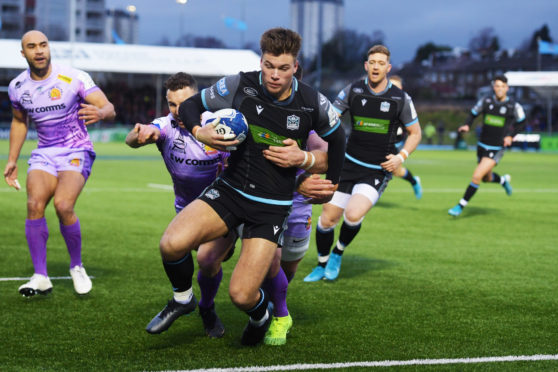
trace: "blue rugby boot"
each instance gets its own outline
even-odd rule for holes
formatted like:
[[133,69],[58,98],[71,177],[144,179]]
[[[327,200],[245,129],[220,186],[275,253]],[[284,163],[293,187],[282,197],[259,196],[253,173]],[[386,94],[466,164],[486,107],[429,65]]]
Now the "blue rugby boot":
[[420,200],[422,196],[422,188],[420,180],[420,177],[416,176],[414,178],[415,182],[416,181],[415,185],[412,186],[414,191],[415,196],[417,200]]
[[334,280],[338,277],[340,270],[342,256],[335,253],[331,253],[327,264],[325,270],[325,278],[329,280]]
[[505,190],[507,195],[510,196],[512,195],[512,187],[510,181],[511,183],[511,176],[508,174],[506,174],[501,177],[504,179],[504,183],[501,185],[503,186]]
[[321,280],[325,277],[325,268],[321,266],[317,265],[313,270],[313,271],[304,278],[304,282],[315,282]]
[[459,216],[462,212],[463,208],[460,204],[458,204],[452,208],[448,210],[448,214],[455,217]]

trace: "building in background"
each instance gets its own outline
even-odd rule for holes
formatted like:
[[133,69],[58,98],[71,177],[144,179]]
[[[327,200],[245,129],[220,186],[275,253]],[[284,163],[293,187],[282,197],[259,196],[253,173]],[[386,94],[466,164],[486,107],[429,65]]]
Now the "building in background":
[[125,44],[138,44],[138,17],[134,8],[129,7],[127,10],[115,9],[107,9],[105,15],[105,38],[104,42],[108,43]]
[[13,39],[20,39],[24,25],[24,0],[0,0],[0,38]]
[[[136,44],[138,40],[138,17],[134,10],[106,10],[105,5],[105,0],[0,0],[0,38],[11,39],[19,39],[28,30],[37,29],[43,32],[53,41],[70,41],[104,43],[122,43]],[[75,15],[72,19],[72,10]]]
[[303,41],[302,46],[302,56],[305,61],[310,61],[315,57],[323,44],[331,39],[336,32],[344,28],[344,0],[291,0],[291,28],[298,32],[302,37]]

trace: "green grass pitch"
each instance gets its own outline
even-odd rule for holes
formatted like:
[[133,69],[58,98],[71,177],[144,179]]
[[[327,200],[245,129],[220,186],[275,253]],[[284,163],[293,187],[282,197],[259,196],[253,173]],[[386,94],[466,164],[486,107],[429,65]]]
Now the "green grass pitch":
[[[29,299],[21,297],[16,290],[24,281],[10,281],[3,278],[30,277],[32,269],[24,233],[26,194],[0,185],[0,312],[1,316],[0,371],[116,370],[121,371],[189,369],[396,360],[487,357],[515,355],[558,354],[558,154],[507,152],[497,170],[500,174],[511,173],[514,192],[510,198],[499,185],[484,183],[459,218],[450,217],[446,211],[460,200],[474,170],[476,154],[472,151],[416,151],[406,164],[422,181],[425,192],[421,201],[415,200],[409,183],[394,178],[379,202],[366,217],[359,235],[346,250],[339,279],[335,282],[302,283],[302,279],[314,267],[317,255],[313,241],[290,287],[288,301],[294,324],[285,347],[241,347],[239,339],[248,317],[231,304],[227,292],[229,278],[238,255],[224,265],[224,280],[215,305],[226,327],[225,337],[216,341],[206,337],[198,313],[180,318],[165,334],[147,335],[145,326],[171,296],[171,289],[161,264],[157,241],[174,214],[173,193],[155,185],[170,185],[170,179],[155,146],[134,150],[116,143],[95,145],[98,156],[90,179],[75,208],[82,224],[84,265],[93,279],[93,292],[81,297],[75,294],[70,280],[53,280],[53,293]],[[396,367],[404,371],[558,370],[558,361]],[[50,232],[47,261],[50,276],[67,276],[69,261],[52,204],[46,214]],[[25,183],[26,157],[36,144],[26,142],[19,165],[21,185]],[[8,141],[0,141],[0,165],[6,165]],[[314,207],[315,222],[322,208]],[[196,282],[193,290],[200,295]]]

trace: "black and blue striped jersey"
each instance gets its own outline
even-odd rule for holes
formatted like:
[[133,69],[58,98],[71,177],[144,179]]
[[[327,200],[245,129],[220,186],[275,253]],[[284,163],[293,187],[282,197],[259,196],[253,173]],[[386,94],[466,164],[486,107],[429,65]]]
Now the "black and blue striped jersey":
[[[343,160],[344,144],[344,133],[337,114],[327,98],[314,89],[293,78],[291,96],[287,99],[279,102],[267,92],[262,84],[260,70],[224,77],[212,86],[200,91],[201,101],[205,110],[214,111],[225,108],[233,108],[243,113],[249,125],[249,134],[244,142],[239,145],[237,150],[231,152],[228,166],[221,178],[231,187],[249,199],[269,204],[288,205],[292,200],[297,168],[281,168],[262,156],[262,151],[270,146],[283,146],[282,141],[288,138],[296,140],[300,148],[305,148],[309,132],[313,130],[328,142],[332,138],[342,138],[336,144],[338,155],[332,155],[331,150],[328,155],[339,158],[335,162],[339,165],[331,168],[340,168]],[[338,182],[340,169],[328,169],[328,176],[334,183]],[[327,162],[332,165],[331,159]]]
[[466,123],[471,127],[476,117],[483,114],[483,124],[479,140],[479,145],[488,148],[496,149],[503,146],[503,139],[507,136],[514,136],[521,128],[520,123],[524,122],[525,118],[525,114],[521,105],[508,97],[503,101],[498,101],[495,96],[490,96],[479,100],[472,109]]
[[349,111],[351,118],[352,130],[347,143],[346,158],[353,162],[369,168],[381,169],[380,164],[386,161],[386,155],[397,153],[395,146],[398,140],[397,132],[398,128],[418,124],[418,117],[412,101],[409,95],[389,82],[385,90],[379,93],[372,92],[368,84],[368,78],[355,82],[345,87],[338,95],[333,104],[339,115]]

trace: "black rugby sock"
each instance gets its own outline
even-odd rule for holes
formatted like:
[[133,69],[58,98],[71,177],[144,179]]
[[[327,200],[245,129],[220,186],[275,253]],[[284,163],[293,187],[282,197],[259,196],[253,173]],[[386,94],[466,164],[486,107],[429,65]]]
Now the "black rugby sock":
[[414,177],[409,169],[406,169],[406,173],[404,177],[402,178],[404,179],[411,183],[413,186],[417,183]]
[[194,266],[192,256],[189,252],[188,254],[181,259],[176,261],[163,261],[163,265],[166,273],[173,287],[173,292],[183,292],[192,288],[192,278],[194,270]]
[[501,183],[501,176],[498,174],[494,172],[492,174],[492,179],[488,182],[497,183]]
[[[330,247],[332,246],[334,238],[334,228],[326,229],[321,228],[318,223],[316,230],[316,244],[319,257],[320,256],[329,256],[330,252]],[[327,261],[325,262],[319,262],[318,265],[324,267],[326,266]]]
[[333,252],[341,256],[346,246],[347,247],[350,244],[359,232],[361,227],[361,222],[356,225],[351,225],[344,221],[341,227],[340,231],[339,242],[342,246],[343,250],[340,249],[336,246]]

